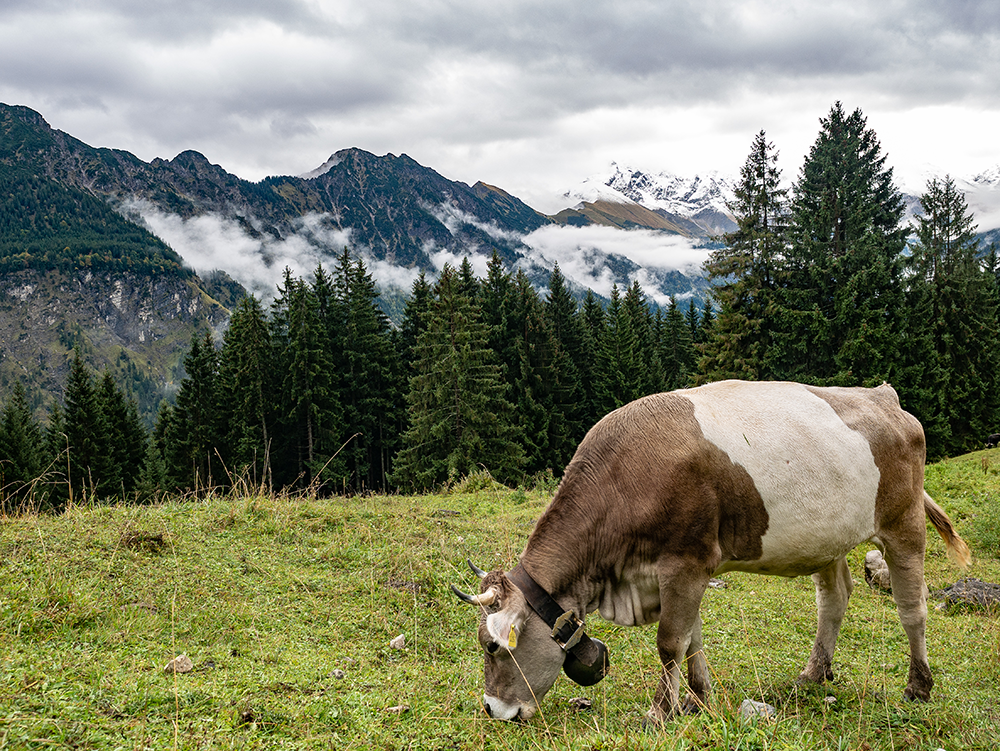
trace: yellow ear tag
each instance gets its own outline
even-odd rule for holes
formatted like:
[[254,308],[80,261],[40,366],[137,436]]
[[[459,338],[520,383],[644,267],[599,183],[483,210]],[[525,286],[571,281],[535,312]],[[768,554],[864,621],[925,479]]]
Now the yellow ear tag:
[[516,632],[514,626],[511,626],[509,634],[508,643],[508,648],[512,650],[517,647],[517,639]]

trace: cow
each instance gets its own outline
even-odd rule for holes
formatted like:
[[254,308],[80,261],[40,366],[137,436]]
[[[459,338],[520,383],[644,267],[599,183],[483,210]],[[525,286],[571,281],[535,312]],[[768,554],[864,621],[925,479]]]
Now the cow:
[[988,436],[986,440],[986,448],[995,448],[1000,442],[1000,433],[995,433]]
[[[972,558],[945,512],[923,491],[925,444],[921,423],[901,409],[896,392],[887,383],[875,388],[815,387],[796,383],[724,381],[693,388],[643,397],[608,414],[591,429],[579,445],[552,500],[536,524],[517,565],[511,571],[473,569],[481,577],[479,594],[468,594],[452,585],[457,597],[480,608],[478,639],[485,656],[483,708],[493,719],[530,719],[562,670],[574,681],[587,686],[604,678],[610,663],[606,646],[584,632],[585,615],[598,609],[602,618],[626,626],[658,623],[656,641],[663,670],[645,723],[655,725],[707,705],[710,686],[708,663],[702,649],[701,601],[712,576],[735,570],[790,577],[812,575],[816,589],[818,624],[814,645],[798,680],[819,683],[833,679],[832,657],[853,584],[845,555],[868,540],[882,550],[889,567],[893,594],[911,654],[905,698],[928,701],[933,683],[926,651],[925,514],[942,537],[952,560],[965,568]],[[681,668],[686,662],[688,697],[680,698]]]

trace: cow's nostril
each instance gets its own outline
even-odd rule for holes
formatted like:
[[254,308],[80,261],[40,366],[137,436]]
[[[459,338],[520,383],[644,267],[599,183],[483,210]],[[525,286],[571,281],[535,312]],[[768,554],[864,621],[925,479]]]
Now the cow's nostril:
[[489,703],[486,703],[484,708],[488,716],[491,718],[493,717],[493,712],[491,707]]

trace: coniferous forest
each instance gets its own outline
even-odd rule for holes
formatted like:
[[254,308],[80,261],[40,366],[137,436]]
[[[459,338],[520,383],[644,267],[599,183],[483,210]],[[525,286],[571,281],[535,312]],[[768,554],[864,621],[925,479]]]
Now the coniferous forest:
[[974,218],[950,177],[928,182],[915,227],[904,223],[905,207],[880,144],[859,109],[847,114],[838,102],[820,122],[820,133],[790,189],[785,188],[776,148],[761,131],[752,142],[731,207],[738,227],[722,238],[705,266],[714,292],[703,308],[691,300],[654,306],[636,281],[603,300],[574,292],[556,266],[543,293],[522,272],[510,273],[495,253],[485,278],[476,277],[469,262],[413,284],[401,325],[393,327],[378,306],[378,289],[363,263],[345,250],[331,269],[319,267],[306,280],[287,274],[268,308],[252,296],[238,302],[221,342],[206,333],[194,338],[184,362],[186,375],[173,404],[163,404],[152,432],[141,423],[135,401],[106,374],[92,373],[76,352],[62,402],[41,424],[31,414],[22,384],[6,397],[0,417],[0,500],[8,512],[28,504],[56,510],[80,498],[154,500],[161,494],[239,487],[350,493],[393,490],[424,491],[481,470],[510,485],[559,476],[585,432],[604,414],[642,395],[728,378],[794,380],[820,385],[873,386],[888,381],[926,430],[929,457],[939,457],[977,447],[1000,425],[998,398],[1000,271],[995,249],[978,247]]

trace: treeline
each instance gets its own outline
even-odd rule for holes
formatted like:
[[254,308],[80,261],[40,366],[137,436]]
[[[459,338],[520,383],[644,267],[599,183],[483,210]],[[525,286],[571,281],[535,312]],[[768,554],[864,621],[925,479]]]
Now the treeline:
[[484,468],[501,481],[512,484],[560,473],[587,429],[605,413],[641,395],[686,385],[696,370],[698,346],[712,322],[711,308],[653,308],[636,282],[621,295],[616,287],[606,307],[590,292],[580,306],[556,267],[544,299],[523,273],[509,274],[495,254],[485,279],[476,278],[467,259],[458,270],[447,266],[433,286],[422,274],[414,284],[401,326],[393,329],[377,304],[377,289],[364,264],[344,251],[331,273],[319,266],[308,281],[287,274],[269,311],[253,296],[241,300],[220,343],[208,333],[195,337],[184,361],[186,374],[173,405],[163,404],[152,433],[144,432],[134,403],[119,390],[108,372],[97,378],[75,353],[64,400],[43,429],[33,421],[20,385],[9,398],[0,419],[0,481],[8,510],[24,504],[29,493],[34,502],[56,510],[71,499],[123,497],[145,502],[163,492],[189,492],[238,486],[348,493],[390,489],[425,490]]
[[0,484],[7,509],[26,500],[56,509],[78,497],[150,499],[163,492],[193,492],[237,486],[347,493],[389,490],[427,490],[482,469],[509,485],[560,474],[586,431],[607,412],[645,394],[726,378],[793,380],[820,385],[872,386],[888,380],[925,427],[931,457],[976,448],[998,425],[999,292],[997,252],[980,253],[969,208],[951,178],[931,181],[921,199],[923,212],[912,229],[903,224],[904,206],[876,137],[859,110],[848,115],[838,102],[821,122],[820,133],[791,189],[784,188],[775,148],[761,131],[754,141],[731,207],[739,225],[709,258],[714,297],[706,306],[652,305],[637,282],[601,301],[590,291],[579,301],[556,267],[542,296],[522,272],[509,273],[495,254],[484,278],[476,278],[468,259],[458,268],[447,267],[433,284],[421,274],[413,286],[400,327],[393,328],[378,307],[376,285],[362,262],[344,251],[330,272],[319,266],[308,280],[286,275],[269,310],[251,296],[237,304],[221,342],[206,334],[194,338],[175,405],[163,405],[151,435],[142,429],[134,404],[107,373],[97,377],[75,356],[64,399],[43,428],[32,420],[21,386],[9,396],[0,417]]

